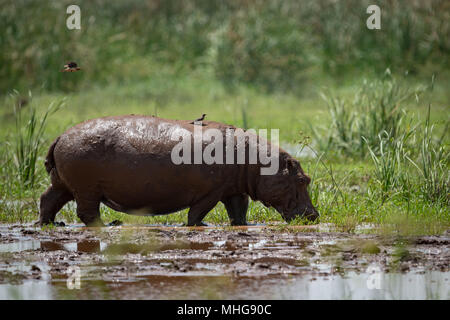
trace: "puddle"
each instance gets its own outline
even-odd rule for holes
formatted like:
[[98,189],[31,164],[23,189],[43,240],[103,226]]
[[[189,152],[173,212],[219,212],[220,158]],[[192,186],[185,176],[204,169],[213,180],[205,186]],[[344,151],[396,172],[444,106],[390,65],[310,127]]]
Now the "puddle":
[[56,251],[60,250],[67,251],[79,252],[88,253],[98,253],[105,250],[107,246],[106,244],[98,240],[81,240],[83,241],[65,243],[50,241],[40,241],[40,249],[44,251]]
[[35,250],[40,248],[40,241],[32,240],[25,240],[23,241],[18,241],[6,243],[0,243],[0,252],[20,252],[28,250]]
[[[128,226],[96,229],[80,228],[76,226],[46,230],[35,229],[30,226],[14,226],[0,225],[0,299],[450,299],[450,240],[448,236],[402,239],[402,254],[398,255],[398,244],[397,239],[365,234],[348,234],[328,232],[276,231],[259,226],[244,228],[172,228],[165,226]],[[81,288],[69,289],[68,280],[72,281],[76,275]],[[369,243],[372,250],[367,249]]]
[[446,300],[450,298],[450,272],[428,272],[424,274],[405,274],[397,273],[391,274],[379,273],[379,285],[373,280],[373,276],[366,273],[359,274],[352,272],[344,276],[319,277],[315,278],[309,277],[292,280],[287,282],[285,286],[280,286],[274,290],[273,295],[278,299],[400,299],[404,300],[419,299],[442,299]]
[[21,300],[42,299],[44,300],[53,299],[53,293],[52,287],[48,282],[44,281],[29,281],[22,284],[15,285],[7,284],[0,284],[0,300]]
[[249,249],[251,250],[260,248],[264,248],[267,242],[267,240],[263,239],[255,243],[250,243],[249,245]]
[[283,149],[293,156],[297,158],[316,158],[317,156],[312,150],[311,148],[301,146],[300,144],[295,144],[287,142],[282,142],[280,145]]
[[351,273],[345,276],[317,277],[310,276],[298,277],[293,279],[273,278],[236,278],[201,276],[149,276],[133,281],[81,281],[80,289],[68,289],[65,281],[50,282],[42,281],[29,281],[19,285],[0,285],[0,299],[69,299],[73,298],[82,299],[284,299],[325,299],[343,299],[410,300],[423,299],[446,300],[450,299],[449,282],[450,272],[428,272],[423,274],[382,274],[380,288],[369,288],[367,284],[370,280],[367,274],[361,274]]

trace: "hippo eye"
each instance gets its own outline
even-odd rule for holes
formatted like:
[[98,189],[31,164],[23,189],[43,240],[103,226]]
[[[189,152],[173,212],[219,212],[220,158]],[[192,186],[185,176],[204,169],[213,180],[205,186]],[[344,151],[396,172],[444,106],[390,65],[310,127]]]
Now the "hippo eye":
[[301,175],[303,176],[299,176],[299,179],[300,183],[304,184],[309,185],[311,181],[310,177],[309,177],[305,175]]
[[306,183],[308,186],[311,182],[311,181],[310,177],[309,177],[305,175],[304,178],[306,179]]
[[298,168],[299,168],[298,162],[292,159],[288,159],[286,162],[286,168],[291,175],[294,174],[296,174],[298,172]]

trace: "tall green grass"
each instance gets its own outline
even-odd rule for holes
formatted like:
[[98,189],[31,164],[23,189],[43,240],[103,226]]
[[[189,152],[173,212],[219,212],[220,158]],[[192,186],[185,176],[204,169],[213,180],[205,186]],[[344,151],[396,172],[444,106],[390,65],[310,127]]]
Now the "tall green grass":
[[49,117],[59,110],[64,105],[64,100],[51,103],[43,114],[38,114],[30,92],[26,98],[16,92],[10,96],[9,102],[13,103],[11,116],[14,123],[13,130],[6,135],[6,139],[0,143],[0,220],[8,223],[19,222],[28,222],[37,218],[38,208],[38,198],[46,179],[46,175],[43,164],[47,139],[45,134],[48,124]]
[[[349,226],[372,219],[388,222],[397,221],[396,215],[406,223],[409,215],[413,215],[415,224],[422,219],[429,230],[438,230],[432,226],[437,221],[443,221],[444,228],[449,223],[450,181],[448,139],[448,120],[436,131],[436,123],[431,122],[431,108],[429,107],[425,119],[417,121],[410,111],[411,104],[422,104],[420,95],[428,96],[433,95],[434,80],[431,86],[406,87],[390,76],[384,79],[363,82],[353,97],[344,96],[324,95],[331,123],[320,130],[310,126],[314,134],[313,142],[318,148],[317,161],[312,170],[312,181],[310,190],[313,201],[324,216],[321,221],[329,220],[344,226]],[[354,162],[364,162],[365,181],[352,181],[354,174],[358,174],[357,166],[348,169],[345,175],[336,176],[332,166],[343,161]],[[326,170],[317,170],[322,166]],[[372,165],[367,164],[371,159]]]
[[446,137],[449,122],[447,121],[444,130],[440,137],[433,134],[435,125],[430,122],[430,106],[428,110],[426,121],[421,128],[419,146],[420,144],[420,153],[416,162],[412,162],[418,170],[420,175],[420,190],[425,199],[432,201],[440,201],[449,205],[450,203],[450,153],[447,146],[444,141]]
[[369,152],[375,166],[375,178],[385,199],[387,194],[391,193],[396,190],[408,190],[412,186],[409,184],[407,168],[409,158],[407,149],[404,144],[408,142],[408,138],[413,134],[412,130],[403,134],[399,137],[393,138],[392,135],[385,131],[378,135],[379,143],[378,152],[374,151],[367,140],[363,137],[364,141],[366,141]]
[[[386,132],[378,136],[379,140],[379,153],[374,152],[369,145],[368,148],[375,167],[375,179],[380,188],[383,200],[398,193],[403,196],[408,201],[413,197],[417,197],[429,202],[445,206],[449,206],[450,202],[449,196],[450,192],[450,178],[449,163],[450,155],[449,151],[443,143],[444,136],[438,139],[432,135],[433,127],[430,123],[429,110],[428,115],[424,123],[411,129],[407,132],[398,137],[394,138]],[[444,130],[444,135],[448,133]]]
[[[64,100],[50,103],[47,109],[42,115],[38,115],[36,108],[33,103],[31,93],[29,93],[26,106],[19,103],[14,103],[13,114],[15,124],[14,131],[7,136],[8,141],[5,144],[5,161],[6,165],[4,173],[8,175],[7,181],[17,181],[19,192],[32,189],[36,186],[37,178],[37,167],[39,158],[43,153],[43,148],[45,140],[44,136],[49,117],[60,109],[64,105]],[[17,91],[12,97],[11,101],[18,101],[20,96]]]
[[382,80],[363,80],[362,84],[357,88],[353,98],[335,97],[332,92],[322,93],[322,97],[326,102],[331,120],[331,126],[326,126],[321,130],[310,126],[321,149],[351,157],[365,158],[370,151],[377,153],[380,152],[379,136],[387,134],[392,140],[407,133],[410,124],[407,118],[407,104],[411,102],[412,98],[417,98],[424,91],[425,87],[410,88],[390,76],[391,71],[387,70],[387,78]]

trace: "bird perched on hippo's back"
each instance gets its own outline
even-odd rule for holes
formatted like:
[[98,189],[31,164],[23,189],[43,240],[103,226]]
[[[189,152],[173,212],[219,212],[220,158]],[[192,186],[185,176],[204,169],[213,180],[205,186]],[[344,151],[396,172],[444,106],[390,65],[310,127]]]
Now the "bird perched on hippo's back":
[[205,119],[206,115],[207,114],[201,114],[203,115],[199,118],[198,118],[192,122],[190,123],[196,125],[202,125],[203,127],[202,121]]

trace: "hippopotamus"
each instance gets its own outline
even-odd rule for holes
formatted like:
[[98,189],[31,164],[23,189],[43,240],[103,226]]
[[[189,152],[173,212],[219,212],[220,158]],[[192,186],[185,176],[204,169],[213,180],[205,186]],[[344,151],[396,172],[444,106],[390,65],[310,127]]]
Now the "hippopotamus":
[[[188,120],[176,120],[159,118],[154,116],[127,115],[100,118],[89,120],[70,128],[53,142],[49,149],[45,162],[46,169],[50,176],[51,185],[40,197],[40,218],[38,222],[42,225],[55,223],[55,215],[67,202],[75,200],[77,215],[86,226],[103,226],[100,216],[99,207],[101,203],[119,212],[140,215],[163,215],[189,208],[187,226],[201,226],[203,218],[221,201],[225,206],[231,225],[247,225],[246,214],[250,198],[278,211],[285,220],[290,221],[299,215],[313,221],[319,216],[311,201],[306,188],[311,180],[303,171],[299,162],[282,149],[256,135],[258,145],[264,140],[277,153],[277,171],[273,174],[262,174],[262,169],[268,164],[254,163],[225,163],[221,161],[214,163],[174,163],[173,150],[180,141],[172,137],[193,136],[196,129],[214,129],[225,137],[232,130],[248,131],[226,124],[212,121],[204,121],[199,124]],[[244,140],[245,160],[249,158],[249,140]],[[202,151],[208,146],[202,141],[200,147]],[[238,147],[229,149],[236,154]],[[182,157],[188,156],[189,150]],[[195,147],[189,152],[194,153]]]

